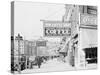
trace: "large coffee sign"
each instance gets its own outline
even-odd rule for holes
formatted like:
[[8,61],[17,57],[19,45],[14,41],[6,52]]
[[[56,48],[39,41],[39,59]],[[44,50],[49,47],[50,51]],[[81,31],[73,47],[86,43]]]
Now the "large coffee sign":
[[71,27],[70,29],[71,24],[70,23],[62,22],[45,22],[44,25],[44,36],[70,36],[71,32]]
[[82,14],[80,16],[80,24],[85,25],[97,25],[97,16],[96,15],[92,15]]

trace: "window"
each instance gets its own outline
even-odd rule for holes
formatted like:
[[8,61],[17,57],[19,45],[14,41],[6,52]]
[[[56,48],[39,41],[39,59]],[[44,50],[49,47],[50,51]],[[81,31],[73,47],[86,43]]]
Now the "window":
[[88,14],[97,15],[97,7],[95,6],[87,6],[87,12]]

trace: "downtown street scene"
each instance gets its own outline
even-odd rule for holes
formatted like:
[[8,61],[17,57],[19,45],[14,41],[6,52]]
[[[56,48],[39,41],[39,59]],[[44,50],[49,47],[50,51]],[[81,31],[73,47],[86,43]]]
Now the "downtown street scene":
[[15,1],[11,3],[11,16],[12,14],[11,21],[12,21],[11,24],[11,73],[23,73],[27,74],[28,73],[47,72],[67,71],[72,70],[77,70],[96,69],[97,67],[97,56],[98,40],[97,36],[98,36],[97,14],[97,6],[81,5],[61,4],[50,3],[26,2]]

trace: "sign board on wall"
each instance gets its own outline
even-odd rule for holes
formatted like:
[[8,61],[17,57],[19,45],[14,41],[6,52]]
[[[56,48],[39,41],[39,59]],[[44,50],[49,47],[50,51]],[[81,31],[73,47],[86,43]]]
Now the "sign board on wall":
[[40,46],[42,47],[37,47],[37,56],[49,56],[49,53],[46,47],[44,47]]
[[80,24],[83,25],[97,25],[97,16],[96,15],[92,15],[82,14],[80,16]]
[[70,29],[71,23],[61,22],[44,22],[44,36],[49,36],[47,37],[56,36],[60,37],[63,36],[70,36],[71,32],[71,27]]
[[45,48],[46,44],[46,41],[37,41],[36,44],[37,47],[43,46],[42,47],[44,46]]

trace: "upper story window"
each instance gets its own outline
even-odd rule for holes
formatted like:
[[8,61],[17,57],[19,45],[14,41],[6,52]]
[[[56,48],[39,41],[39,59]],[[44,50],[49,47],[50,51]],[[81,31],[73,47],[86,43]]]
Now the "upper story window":
[[87,6],[87,12],[88,14],[97,15],[97,7],[95,6]]
[[83,5],[85,6],[81,5],[83,6],[80,5],[80,12],[84,14],[97,15],[97,6],[87,6]]

